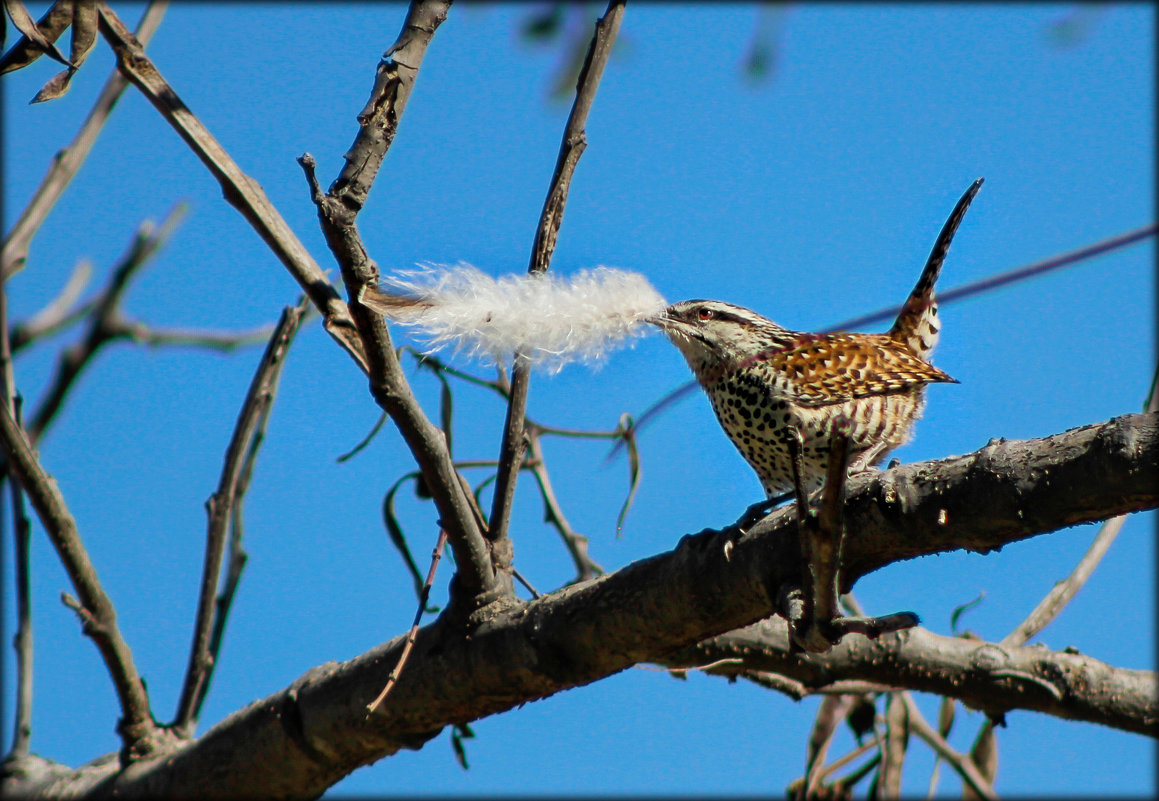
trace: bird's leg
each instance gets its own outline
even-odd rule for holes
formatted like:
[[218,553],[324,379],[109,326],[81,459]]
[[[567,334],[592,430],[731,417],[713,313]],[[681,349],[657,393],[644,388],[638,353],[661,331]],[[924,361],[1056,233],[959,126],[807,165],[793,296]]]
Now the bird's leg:
[[799,540],[801,548],[803,601],[800,605],[794,604],[791,590],[788,598],[790,611],[801,616],[790,620],[791,637],[801,649],[811,652],[825,652],[841,638],[832,628],[831,623],[837,616],[837,573],[840,556],[841,515],[843,506],[844,478],[848,455],[848,438],[840,425],[835,425],[830,444],[829,471],[821,499],[821,515],[809,508],[808,497],[803,478],[802,443],[799,434],[789,441],[791,463],[797,498]]
[[[799,516],[803,563],[805,567],[803,603],[794,606],[792,589],[786,599],[788,609],[799,615],[790,621],[793,642],[805,650],[821,653],[839,642],[848,633],[861,633],[872,639],[886,633],[916,626],[919,622],[918,616],[911,612],[901,612],[882,617],[841,617],[839,603],[839,577],[845,531],[843,515],[849,455],[849,422],[839,417],[834,423],[830,440],[828,469],[819,514],[807,509]],[[799,461],[794,457],[795,480],[801,493]]]
[[819,620],[830,620],[836,614],[832,607],[827,608],[823,599],[819,610],[818,601],[824,594],[818,592],[819,580],[825,572],[824,567],[817,565],[817,557],[823,555],[825,551],[820,534],[817,514],[809,508],[808,495],[804,482],[803,459],[803,440],[799,431],[793,428],[788,442],[798,515],[798,528],[803,572],[800,587],[789,587],[782,600],[789,624],[792,644],[800,649],[811,652],[823,652],[830,648],[833,641],[825,635],[824,625],[819,625]]

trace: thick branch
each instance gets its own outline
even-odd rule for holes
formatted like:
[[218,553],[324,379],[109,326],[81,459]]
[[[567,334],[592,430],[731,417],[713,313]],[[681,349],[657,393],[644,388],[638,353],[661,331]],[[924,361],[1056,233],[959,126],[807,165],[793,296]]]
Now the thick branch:
[[255,181],[245,174],[199,120],[190,112],[145,53],[144,48],[105,2],[100,4],[101,31],[117,55],[119,69],[146,97],[184,140],[221,185],[225,199],[240,212],[285,266],[323,316],[325,328],[360,365],[366,367],[361,346],[347,307],[320,268]]
[[1104,423],[1076,428],[1051,437],[1020,441],[994,440],[975,453],[911,465],[874,476],[864,475],[850,478],[847,512],[851,535],[858,539],[858,548],[844,557],[842,577],[844,593],[860,577],[892,562],[947,550],[946,545],[985,554],[1000,549],[1004,544],[1057,528],[1106,519],[1112,515],[1154,508],[1159,478],[1159,413],[1125,415]]
[[[445,727],[501,712],[560,691],[593,682],[641,662],[663,662],[695,643],[751,624],[773,613],[780,586],[801,576],[794,510],[785,508],[747,533],[708,530],[684,537],[674,550],[495,615],[466,637],[442,619],[420,631],[410,662],[388,707],[367,722],[364,707],[380,690],[383,672],[397,661],[403,636],[343,664],[328,663],[305,674],[290,687],[235,713],[195,742],[109,779],[111,768],[96,778],[75,778],[71,788],[105,777],[104,791],[129,796],[206,794],[313,797],[354,769],[405,748],[417,748]],[[989,549],[1074,524],[1159,506],[1159,420],[1153,415],[1132,415],[1040,440],[1003,443],[1004,462],[991,446],[978,454],[904,466],[873,477],[852,479],[845,520],[852,534],[844,545],[847,562],[861,566],[859,575],[893,561],[966,547]],[[851,637],[834,652],[857,654],[868,674],[885,683],[928,686],[918,671],[904,671],[880,649],[908,648],[934,666],[937,648],[957,648],[990,693],[978,704],[1034,709],[1156,735],[1157,691],[1154,673],[1118,670],[1078,654],[1051,654],[1035,648],[994,651],[965,640],[938,638],[919,632],[884,637],[870,648],[862,638]],[[953,507],[952,528],[922,519],[928,510],[922,491]],[[921,484],[932,474],[950,475],[963,459],[974,465],[949,486]],[[1020,517],[1002,498],[1019,494],[1040,504]],[[909,510],[887,522],[882,515],[899,497],[907,499]],[[986,490],[997,502],[957,504]],[[1072,483],[1085,474],[1080,493]],[[45,788],[60,793],[64,784]]]
[[920,627],[870,640],[861,635],[850,635],[830,651],[805,657],[791,653],[787,624],[780,618],[774,618],[704,641],[663,661],[668,666],[684,669],[700,664],[724,662],[711,668],[712,673],[742,676],[751,673],[775,673],[797,682],[808,693],[840,689],[843,682],[871,682],[887,688],[905,688],[952,697],[998,718],[1013,709],[1034,710],[1065,719],[1091,722],[1141,734],[1159,737],[1159,683],[1154,672],[1117,668],[1074,651],[1053,651],[1040,647],[1007,646],[975,639],[939,635]]

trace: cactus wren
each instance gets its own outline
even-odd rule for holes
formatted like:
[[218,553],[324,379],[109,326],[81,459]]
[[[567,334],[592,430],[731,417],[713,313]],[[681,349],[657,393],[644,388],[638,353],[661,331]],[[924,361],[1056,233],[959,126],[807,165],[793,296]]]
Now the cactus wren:
[[756,472],[769,498],[790,491],[794,485],[790,441],[796,439],[800,446],[804,489],[815,490],[823,484],[834,421],[847,419],[852,472],[861,471],[882,461],[888,452],[907,441],[912,427],[922,410],[926,384],[957,381],[928,362],[939,335],[934,287],[955,231],[983,180],[979,178],[960,200],[942,230],[919,279],[890,331],[884,334],[839,333],[813,334],[788,330],[746,308],[711,300],[689,300],[671,305],[654,322],[680,350],[707,395],[726,434]]

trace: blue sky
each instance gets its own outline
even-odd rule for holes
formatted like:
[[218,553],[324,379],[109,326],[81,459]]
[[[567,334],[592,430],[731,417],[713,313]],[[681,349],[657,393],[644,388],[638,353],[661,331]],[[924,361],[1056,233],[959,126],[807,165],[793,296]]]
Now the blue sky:
[[[593,110],[552,268],[564,274],[603,263],[644,272],[666,298],[712,297],[748,305],[791,329],[815,330],[905,299],[952,204],[978,175],[987,181],[960,229],[942,278],[945,289],[1091,243],[1154,221],[1154,8],[1148,5],[776,6],[776,69],[765,83],[746,80],[740,64],[762,12],[751,6],[631,5]],[[385,430],[359,458],[336,464],[379,416],[362,377],[314,321],[293,346],[246,508],[247,567],[200,730],[325,661],[349,659],[406,629],[415,608],[411,583],[381,528],[381,494],[412,463],[396,432]],[[69,502],[161,718],[173,716],[185,664],[205,533],[205,508],[260,348],[229,355],[114,345],[74,389],[40,453]],[[776,793],[800,773],[816,698],[798,703],[748,684],[637,669],[474,724],[467,772],[456,766],[447,735],[353,774],[329,794]],[[460,5],[436,34],[393,147],[358,221],[368,250],[385,272],[421,261],[468,261],[495,275],[524,270],[570,102],[548,99],[559,47],[527,45],[515,31],[536,7]],[[1155,367],[1154,243],[1149,241],[1050,276],[943,307],[944,333],[934,361],[963,383],[933,387],[914,441],[896,454],[906,462],[974,451],[993,437],[1038,437],[1140,410]],[[295,157],[312,152],[324,186],[338,173],[381,53],[397,36],[405,5],[175,3],[148,50],[177,93],[266,192],[324,269],[332,267]],[[25,319],[55,295],[78,260],[89,259],[101,281],[140,223],[185,200],[191,211],[166,249],[129,291],[126,312],[156,325],[237,330],[272,322],[297,287],[171,129],[130,89],[74,182],[34,241],[28,267],[9,284],[13,319]],[[546,456],[564,509],[608,570],[673,547],[682,534],[730,522],[762,492],[699,394],[677,405],[640,435],[643,481],[621,538],[615,538],[615,516],[628,482],[623,461],[605,465],[603,444],[549,439]],[[1000,640],[1085,551],[1094,529],[1080,526],[982,556],[955,553],[892,566],[862,580],[854,590],[871,614],[913,608],[933,631],[948,633],[953,608],[985,593],[962,623],[984,638]],[[96,651],[58,599],[68,581],[40,529],[34,531],[36,671],[33,750],[75,765],[116,748],[116,701]],[[999,733],[998,792],[1012,796],[1066,793],[1148,794],[1156,783],[1152,740],[1017,711]],[[1155,668],[1155,515],[1133,516],[1090,582],[1038,641],[1131,668]],[[532,380],[530,416],[558,426],[608,429],[689,378],[678,351],[655,335],[593,367],[577,366]],[[46,62],[3,78],[5,232],[57,151],[70,140],[113,64],[101,42],[61,101],[25,105],[56,67]],[[570,563],[526,479],[520,485],[513,528],[517,567],[543,591],[572,579]],[[459,459],[494,458],[504,409],[485,392],[459,388],[454,446]],[[18,388],[34,404],[51,375],[56,348],[79,336],[72,330],[16,361]],[[425,556],[436,535],[431,509],[406,496],[399,505],[415,553]],[[925,793],[933,757],[915,744],[903,780],[908,794]],[[4,739],[11,737],[11,650],[4,648]],[[414,375],[415,390],[434,415],[439,387],[427,374]],[[982,716],[961,714],[951,743],[966,748]],[[1064,42],[1050,32],[1078,15],[1078,37]],[[135,25],[141,5],[114,4],[124,20]],[[957,793],[959,784],[943,767],[941,792]],[[434,602],[446,600],[444,563]]]

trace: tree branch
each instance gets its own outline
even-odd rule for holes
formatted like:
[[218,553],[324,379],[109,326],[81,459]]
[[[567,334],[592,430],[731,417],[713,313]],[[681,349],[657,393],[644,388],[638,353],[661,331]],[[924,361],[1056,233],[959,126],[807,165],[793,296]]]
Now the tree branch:
[[128,251],[114,269],[109,283],[93,303],[88,329],[81,340],[60,354],[52,382],[34,412],[28,432],[33,442],[38,442],[59,411],[67,394],[98,351],[109,342],[126,336],[120,312],[120,303],[132,279],[156,254],[168,239],[185,214],[185,206],[178,204],[157,229],[150,221],[142,223]]
[[99,6],[102,32],[117,55],[119,70],[138,88],[189,146],[221,185],[225,199],[240,212],[285,266],[323,316],[324,328],[364,370],[366,363],[349,310],[323,272],[254,180],[244,173],[198,119],[190,112],[145,53],[144,48],[104,1]]
[[[16,668],[14,728],[10,757],[21,758],[28,756],[30,746],[33,693],[33,639],[31,609],[31,573],[30,528],[22,486],[16,476],[9,476],[6,461],[0,476],[0,488],[5,479],[9,480],[14,540],[16,615],[16,634],[14,640],[16,655]],[[0,400],[19,427],[21,420],[21,399],[16,391],[8,324],[7,279],[0,272]]]
[[[588,115],[624,14],[624,0],[611,0],[603,17],[597,21],[589,49],[577,82],[576,96],[563,136],[553,176],[536,231],[528,272],[536,275],[547,271],[555,247],[574,170],[587,143],[585,128]],[[525,448],[524,429],[531,365],[524,353],[517,351],[514,355],[507,413],[501,446],[488,535],[494,546],[505,540],[516,481]]]
[[241,409],[226,455],[218,488],[206,503],[209,520],[205,558],[192,646],[174,726],[178,733],[189,737],[196,722],[196,715],[214,668],[211,649],[212,632],[215,627],[215,600],[228,533],[235,508],[240,501],[247,464],[251,463],[255,443],[272,407],[285,358],[306,310],[304,296],[296,307],[286,307],[258,366]]
[[[114,69],[81,127],[70,144],[57,153],[52,163],[33,196],[8,234],[0,252],[0,273],[6,280],[24,267],[30,242],[58,199],[82,165],[128,83],[118,70]],[[136,35],[142,45],[150,40],[158,27],[168,5],[167,0],[153,0],[139,22]]]
[[[1053,522],[1055,528],[1105,519],[1111,515],[1154,508],[1159,478],[1159,449],[1156,444],[1159,413],[1124,415],[1104,423],[1080,427],[1050,437],[1020,441],[992,440],[984,448],[971,454],[912,465],[875,475],[863,474],[850,478],[846,516],[860,546],[843,561],[843,593],[860,577],[889,563],[944,550],[946,545],[985,554],[1007,543],[1042,532],[1045,519]],[[978,519],[977,509],[987,509],[985,520]],[[1129,464],[1135,475],[1122,472]]]
[[[405,640],[403,635],[350,661],[315,667],[288,687],[230,716],[196,741],[114,777],[115,767],[71,775],[70,784],[52,783],[45,791],[83,791],[85,786],[124,796],[215,794],[232,797],[259,791],[268,796],[312,798],[356,768],[406,748],[418,748],[447,725],[464,723],[609,676],[636,663],[671,661],[688,647],[772,615],[780,586],[801,576],[794,509],[782,509],[739,538],[735,529],[686,535],[674,550],[491,616],[465,638],[443,617],[420,631],[394,701],[368,722],[364,706],[380,690],[384,666],[394,665]],[[1130,415],[1043,439],[989,446],[977,454],[903,466],[878,475],[852,477],[845,517],[851,535],[845,545],[846,563],[860,566],[854,578],[890,562],[961,548],[994,550],[1004,544],[1079,523],[1159,506],[1159,415]],[[783,659],[765,653],[770,668],[785,674],[793,664],[806,683],[820,686],[844,678],[946,693],[950,669],[968,672],[977,689],[960,688],[954,693],[986,710],[1029,709],[1158,736],[1159,690],[1154,672],[1117,669],[1080,654],[1050,652],[1040,648],[1000,649],[958,638],[939,637],[919,628],[870,642],[851,636],[827,655]],[[950,526],[938,524],[923,494],[953,509]],[[1034,500],[1034,514],[1022,514],[1003,499],[1017,494]],[[973,466],[949,484],[929,482],[930,475],[950,475],[963,460]],[[787,649],[786,625],[780,619],[761,626],[778,628]],[[850,667],[840,675],[830,669],[841,658]],[[966,502],[988,492],[990,503]],[[1071,483],[1084,473],[1081,493]],[[209,771],[216,778],[211,788],[203,780]]]
[[704,641],[660,661],[677,670],[709,661],[726,660],[709,672],[756,679],[755,673],[776,673],[800,684],[806,694],[853,689],[849,682],[869,682],[883,688],[904,688],[949,696],[998,718],[1013,709],[1034,710],[1065,719],[1089,722],[1159,738],[1159,688],[1154,671],[1120,669],[1073,651],[1058,652],[1039,647],[1008,646],[967,638],[942,636],[920,627],[871,641],[860,635],[850,636],[828,653],[806,657],[790,653],[788,628],[782,619],[773,618]]
[[[1000,642],[1001,646],[1022,645],[1035,636],[1055,618],[1085,584],[1114,541],[1126,519],[1125,514],[1114,518],[1104,521],[1091,545],[1067,578],[1055,585],[1024,620]],[[1153,412],[1159,409],[1159,394],[1153,384],[1150,396],[1144,406],[1146,412]]]
[[16,424],[6,404],[0,404],[0,433],[9,462],[33,505],[79,596],[85,633],[92,638],[103,658],[115,686],[123,716],[117,727],[123,741],[122,762],[127,763],[151,752],[158,745],[153,741],[158,731],[150,711],[147,693],[133,663],[132,655],[117,626],[114,607],[102,588],[79,535],[75,523],[53,478],[43,470],[24,430]]
[[365,202],[372,184],[397,132],[398,125],[410,95],[427,48],[437,29],[445,20],[451,4],[448,0],[418,1],[411,3],[401,31],[393,45],[384,52],[377,69],[371,96],[358,116],[360,131],[345,158],[345,167],[330,187],[329,193],[349,210],[352,217],[360,211]]
[[[446,16],[449,2],[412,2],[398,40],[383,54],[370,99],[359,116],[360,131],[347,156],[346,166],[327,194],[322,192],[315,175],[315,159],[306,153],[298,160],[305,173],[327,242],[340,267],[349,296],[358,299],[363,288],[378,283],[378,267],[365,251],[355,220],[393,138],[432,35]],[[455,556],[458,583],[467,595],[484,604],[498,587],[490,551],[478,525],[468,494],[464,492],[443,434],[424,414],[406,381],[383,317],[357,302],[350,307],[361,341],[370,379],[370,390],[379,406],[392,418],[415,458],[430,489]]]
[[41,338],[49,336],[72,325],[91,311],[94,302],[77,303],[92,275],[91,263],[83,259],[78,262],[57,297],[28,319],[12,325],[10,334],[11,348],[13,355]]

